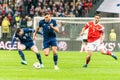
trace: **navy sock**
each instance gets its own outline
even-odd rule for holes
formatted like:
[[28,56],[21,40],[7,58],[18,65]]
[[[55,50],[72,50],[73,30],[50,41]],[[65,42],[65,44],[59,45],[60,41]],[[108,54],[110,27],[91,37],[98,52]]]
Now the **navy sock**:
[[42,63],[42,61],[40,53],[36,53],[37,58],[39,61],[41,65]]
[[23,50],[18,50],[18,52],[23,61],[25,61],[25,57],[22,51]]
[[57,65],[58,57],[57,53],[56,55],[55,53],[53,57],[54,63],[54,65]]

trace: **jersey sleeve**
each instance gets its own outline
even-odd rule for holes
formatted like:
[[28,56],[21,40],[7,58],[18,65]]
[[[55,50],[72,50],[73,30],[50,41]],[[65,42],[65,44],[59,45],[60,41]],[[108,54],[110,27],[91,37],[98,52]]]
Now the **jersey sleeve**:
[[53,26],[56,27],[57,27],[57,24],[55,19],[53,22]]
[[15,42],[17,37],[16,32],[15,32],[11,42],[11,49],[13,47],[14,43]]
[[89,26],[89,23],[86,23],[88,24],[84,24],[86,25],[84,26],[86,30]]
[[[36,31],[34,29],[26,28],[22,29],[27,33],[34,33]],[[37,34],[42,35],[43,35],[43,33],[39,31],[38,30]]]
[[38,30],[37,34],[42,35],[43,35],[43,33],[39,31]]
[[27,33],[32,33],[36,31],[33,29],[27,28],[22,29]]
[[104,33],[104,29],[105,29],[103,25],[99,25],[101,26],[100,30],[103,34]]
[[97,30],[103,32],[104,32],[104,28],[105,29],[103,25],[99,24]]
[[13,38],[17,38],[18,37],[16,33],[16,31],[13,36]]
[[40,26],[38,27],[42,27],[43,22],[42,21],[41,19],[38,25]]

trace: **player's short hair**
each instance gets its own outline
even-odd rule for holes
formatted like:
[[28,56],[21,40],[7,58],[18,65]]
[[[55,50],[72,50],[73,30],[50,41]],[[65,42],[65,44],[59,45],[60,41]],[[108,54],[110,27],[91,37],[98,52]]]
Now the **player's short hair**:
[[17,28],[16,31],[17,35],[21,30],[21,28]]
[[100,14],[96,14],[95,16],[99,16],[100,19],[101,17],[101,15]]
[[49,12],[45,12],[44,16],[49,15],[51,14]]

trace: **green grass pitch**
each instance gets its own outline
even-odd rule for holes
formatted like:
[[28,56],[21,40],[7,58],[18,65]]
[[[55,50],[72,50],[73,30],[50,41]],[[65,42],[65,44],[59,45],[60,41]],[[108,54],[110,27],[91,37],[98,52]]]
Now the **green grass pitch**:
[[[41,52],[42,59],[45,67],[41,69],[34,69],[33,67],[33,63],[37,61],[36,56],[33,52],[29,51],[24,51],[24,53],[28,63],[28,65],[21,65],[20,63],[21,59],[18,54],[17,51],[11,51],[1,50],[0,53],[0,80],[120,80],[120,60],[114,60],[112,57],[100,54],[97,52],[94,53],[91,60],[90,65],[89,63],[88,68],[84,69],[83,70],[82,66],[85,62],[86,54],[88,53],[83,53],[72,51],[73,52],[67,51],[60,51],[59,54],[59,59],[58,63],[60,70],[56,71],[55,69],[54,71],[53,62],[52,53],[47,57],[43,55],[43,52]],[[118,51],[117,53],[115,53],[118,57],[119,59],[120,55]]]

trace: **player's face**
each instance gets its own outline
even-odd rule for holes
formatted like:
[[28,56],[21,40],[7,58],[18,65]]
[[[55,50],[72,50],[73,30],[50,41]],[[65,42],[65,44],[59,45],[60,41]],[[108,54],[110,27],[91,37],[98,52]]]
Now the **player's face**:
[[23,34],[23,30],[19,30],[21,31],[17,34],[20,36]]
[[45,17],[45,21],[48,22],[49,22],[50,18],[50,15],[46,15]]
[[95,24],[97,24],[99,22],[100,18],[100,16],[95,16]]

